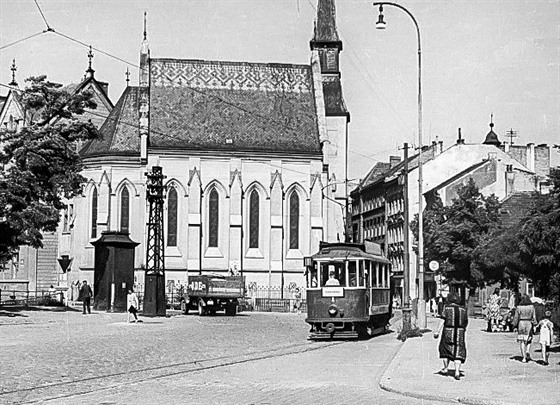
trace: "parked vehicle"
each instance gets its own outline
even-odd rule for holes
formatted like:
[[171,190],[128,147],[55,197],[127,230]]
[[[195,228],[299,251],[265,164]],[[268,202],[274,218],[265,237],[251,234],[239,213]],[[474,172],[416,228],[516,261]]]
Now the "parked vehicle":
[[209,275],[201,275],[189,276],[186,292],[181,296],[180,301],[181,309],[184,314],[188,314],[189,310],[197,310],[199,315],[203,316],[208,314],[212,315],[221,310],[225,310],[226,315],[231,316],[236,316],[239,299],[244,298],[244,292],[245,280],[243,276],[226,276],[218,274],[211,274]]
[[385,331],[391,317],[390,262],[382,255],[380,245],[369,242],[365,244],[335,243],[321,243],[319,252],[305,259],[307,282],[307,317],[305,321],[311,326],[309,339],[314,340],[321,339],[366,337],[376,333]]

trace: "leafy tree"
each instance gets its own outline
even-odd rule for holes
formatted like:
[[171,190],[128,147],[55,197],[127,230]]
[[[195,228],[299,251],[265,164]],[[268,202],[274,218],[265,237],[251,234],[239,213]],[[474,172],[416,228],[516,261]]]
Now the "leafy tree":
[[47,81],[45,76],[27,78],[27,87],[18,97],[24,112],[24,127],[18,132],[3,131],[0,156],[0,261],[4,261],[12,257],[21,245],[29,245],[37,248],[42,247],[42,231],[55,231],[59,221],[59,211],[65,207],[64,198],[70,198],[80,193],[85,179],[80,175],[81,167],[76,144],[79,140],[92,139],[99,134],[93,123],[80,121],[75,117],[84,113],[85,109],[95,109],[96,105],[90,93],[73,94],[60,85]]
[[517,238],[520,258],[524,265],[522,271],[525,276],[534,283],[537,290],[543,297],[554,298],[560,302],[560,169],[552,169],[550,176],[553,185],[551,193],[539,199],[537,203],[518,227]]
[[[457,190],[458,197],[453,200],[451,206],[443,206],[439,198],[435,198],[427,204],[427,208],[424,214],[424,247],[425,263],[436,259],[440,264],[440,273],[449,281],[453,280],[466,282],[468,286],[475,287],[484,284],[484,273],[478,268],[473,260],[475,250],[500,223],[497,198],[493,195],[486,197],[481,194],[472,177],[466,184]],[[418,234],[418,215],[411,225],[414,236]]]

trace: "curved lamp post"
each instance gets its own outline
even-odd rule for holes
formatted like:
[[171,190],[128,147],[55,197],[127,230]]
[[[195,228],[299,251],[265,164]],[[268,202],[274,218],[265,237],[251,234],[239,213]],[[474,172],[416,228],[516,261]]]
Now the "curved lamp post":
[[[418,125],[417,131],[418,133],[419,151],[418,158],[418,190],[419,194],[418,199],[419,204],[418,213],[419,228],[418,243],[417,272],[419,281],[418,304],[418,319],[420,328],[426,328],[426,306],[424,300],[424,278],[423,235],[423,217],[422,166],[422,104],[421,81],[421,39],[419,26],[414,16],[404,7],[398,4],[390,2],[374,2],[372,6],[379,6],[379,17],[375,27],[378,29],[386,29],[386,22],[384,21],[383,6],[390,6],[395,7],[405,12],[412,20],[416,28],[418,45]],[[403,293],[408,294],[409,290]],[[409,224],[404,225],[409,227]]]

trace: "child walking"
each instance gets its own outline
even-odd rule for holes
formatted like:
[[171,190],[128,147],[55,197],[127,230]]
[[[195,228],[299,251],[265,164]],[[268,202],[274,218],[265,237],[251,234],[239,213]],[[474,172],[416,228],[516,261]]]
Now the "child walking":
[[542,358],[544,365],[549,365],[548,361],[549,351],[552,339],[554,326],[550,319],[551,315],[551,311],[546,311],[543,318],[537,326],[540,330],[539,342],[541,346]]
[[131,315],[135,316],[134,317],[134,322],[138,322],[137,311],[138,313],[139,303],[138,298],[136,294],[133,289],[134,288],[132,288],[128,290],[127,301],[127,322],[131,322]]

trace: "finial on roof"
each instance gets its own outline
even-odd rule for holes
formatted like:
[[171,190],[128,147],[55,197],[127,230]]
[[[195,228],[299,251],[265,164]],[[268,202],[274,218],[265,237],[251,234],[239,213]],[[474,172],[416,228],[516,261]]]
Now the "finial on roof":
[[93,49],[91,45],[90,44],[88,54],[87,54],[89,61],[88,65],[88,69],[86,71],[86,78],[93,77],[94,71],[92,67],[92,60],[94,56],[92,49]]
[[493,118],[493,113],[491,113],[491,117],[490,128],[492,129],[494,127]]
[[10,70],[12,71],[12,81],[8,84],[11,86],[18,86],[18,84],[16,80],[16,73],[17,69],[15,59],[14,57]]
[[148,12],[144,11],[144,26],[143,37],[144,41],[147,40],[147,13]]
[[128,66],[125,73],[126,77],[126,86],[129,87],[129,82],[130,80],[129,78],[130,74]]

